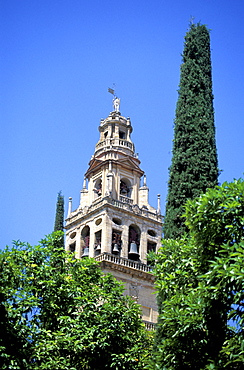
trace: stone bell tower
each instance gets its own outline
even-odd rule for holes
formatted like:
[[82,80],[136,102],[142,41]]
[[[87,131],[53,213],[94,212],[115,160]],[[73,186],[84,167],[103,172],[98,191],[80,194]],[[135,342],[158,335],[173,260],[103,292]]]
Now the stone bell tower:
[[99,127],[100,137],[84,178],[83,187],[80,193],[80,204],[76,210],[72,212],[72,197],[69,201],[69,208],[66,223],[66,249],[75,252],[77,258],[92,257],[101,262],[101,268],[105,273],[110,272],[118,279],[125,283],[125,293],[134,297],[142,308],[142,319],[149,325],[155,323],[157,318],[157,308],[153,285],[154,281],[150,266],[147,262],[147,253],[152,250],[156,251],[161,246],[162,219],[160,208],[160,200],[158,195],[158,210],[148,204],[148,196],[149,190],[146,183],[146,177],[140,167],[140,162],[135,152],[135,148],[131,138],[132,128],[130,119],[122,116],[119,111],[120,100],[115,96],[113,100],[114,109],[106,119],[101,120]]

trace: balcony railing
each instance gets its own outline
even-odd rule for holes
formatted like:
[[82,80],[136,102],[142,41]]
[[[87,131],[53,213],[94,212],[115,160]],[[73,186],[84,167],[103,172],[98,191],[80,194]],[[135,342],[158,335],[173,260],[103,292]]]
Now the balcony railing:
[[108,148],[121,146],[122,147],[130,149],[132,151],[134,151],[134,144],[129,141],[125,139],[117,138],[109,138],[97,143],[96,146],[96,150],[97,150],[108,147]]
[[100,262],[104,261],[111,262],[115,264],[131,268],[133,269],[142,271],[150,273],[152,272],[152,268],[142,263],[133,261],[126,258],[116,256],[112,254],[105,252],[95,257],[96,260]]
[[130,198],[125,196],[120,195],[120,201],[123,203],[133,204],[133,199]]
[[155,329],[156,324],[155,323],[143,320],[144,324],[145,324],[146,330],[150,331],[154,331]]

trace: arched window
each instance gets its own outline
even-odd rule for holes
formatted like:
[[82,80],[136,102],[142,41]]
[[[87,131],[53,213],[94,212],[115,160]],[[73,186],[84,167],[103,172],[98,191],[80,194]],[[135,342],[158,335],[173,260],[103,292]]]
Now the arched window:
[[119,256],[121,251],[122,245],[121,235],[121,231],[113,230],[112,233],[112,240],[111,253],[116,255]]
[[69,251],[72,253],[74,253],[76,248],[76,243],[75,242],[69,245]]
[[138,261],[140,256],[139,252],[140,246],[140,231],[139,227],[135,225],[131,225],[129,228],[128,247],[128,258],[133,260]]
[[125,139],[125,132],[121,131],[119,131],[119,138],[121,139]]
[[102,182],[101,178],[100,178],[96,180],[94,188],[95,198],[96,199],[102,195]]
[[99,230],[99,231],[95,233],[95,238],[94,251],[94,255],[96,256],[100,254],[101,254],[101,242],[102,234],[102,230]]
[[[154,242],[148,241],[147,244],[147,253],[154,252],[156,252],[156,243]],[[152,262],[149,258],[147,261],[147,265],[150,266],[151,266]]]
[[89,252],[90,238],[90,228],[89,226],[85,226],[82,230],[81,235],[81,246],[82,248],[81,255],[82,253],[81,257],[89,256]]
[[131,195],[131,184],[129,180],[124,178],[122,180],[121,178],[120,185],[120,195],[128,197],[132,196]]

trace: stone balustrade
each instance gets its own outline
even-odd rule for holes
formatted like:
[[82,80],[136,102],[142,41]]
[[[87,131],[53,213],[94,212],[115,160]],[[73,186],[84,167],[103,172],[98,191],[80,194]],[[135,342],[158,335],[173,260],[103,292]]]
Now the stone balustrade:
[[123,266],[138,270],[146,272],[151,273],[152,269],[151,267],[139,262],[133,261],[126,258],[116,256],[110,253],[105,252],[95,257],[96,260],[100,262],[105,261],[110,262]]
[[155,329],[155,323],[143,320],[144,325],[145,323],[146,330],[150,331],[154,331]]
[[111,146],[114,147],[122,146],[123,148],[125,147],[129,149],[133,152],[134,152],[134,144],[129,141],[125,139],[117,138],[109,138],[102,141],[99,141],[96,145],[96,151],[100,149],[108,147],[110,148]]
[[129,204],[133,204],[133,199],[130,198],[125,196],[120,195],[120,202]]

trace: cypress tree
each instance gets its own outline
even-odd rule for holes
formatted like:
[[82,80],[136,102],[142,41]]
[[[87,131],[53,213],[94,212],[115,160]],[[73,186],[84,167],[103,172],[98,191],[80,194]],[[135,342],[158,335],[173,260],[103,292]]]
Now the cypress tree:
[[187,199],[192,199],[206,191],[206,189],[217,185],[218,179],[218,167],[215,134],[213,102],[212,83],[212,75],[210,49],[210,38],[209,31],[205,25],[197,24],[191,24],[189,30],[186,34],[181,69],[180,81],[174,126],[174,136],[172,161],[169,174],[169,178],[164,229],[164,238],[176,238],[181,236],[187,230],[182,215],[184,211],[184,205]]
[[[62,195],[61,190],[58,194],[56,206],[56,211],[54,227],[54,231],[63,231],[64,225],[64,198]],[[61,242],[63,247],[64,247],[64,237],[63,237]]]

